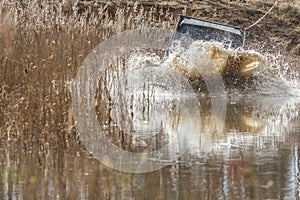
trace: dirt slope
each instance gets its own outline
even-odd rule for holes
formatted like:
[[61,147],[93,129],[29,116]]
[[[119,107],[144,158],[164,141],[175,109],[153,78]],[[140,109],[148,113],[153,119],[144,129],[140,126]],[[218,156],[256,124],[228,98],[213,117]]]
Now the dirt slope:
[[[278,6],[256,26],[248,30],[246,40],[247,46],[255,43],[259,43],[269,48],[281,49],[295,55],[300,56],[300,11],[298,3],[293,4],[292,2],[286,3],[287,1],[279,2]],[[269,10],[275,1],[268,1],[250,0],[244,3],[235,2],[231,3],[228,1],[208,0],[206,1],[200,1],[194,10],[190,10],[192,15],[198,17],[205,18],[209,20],[217,21],[234,25],[245,28],[249,26],[255,22]],[[204,6],[200,4],[207,4]]]
[[[155,7],[167,9],[175,15],[180,14],[184,14],[203,19],[228,24],[245,28],[249,26],[255,22],[267,12],[274,4],[275,0],[249,0],[245,3],[241,3],[237,0],[232,2],[228,0],[202,0],[198,1],[140,1],[139,3],[146,7],[157,6]],[[300,59],[300,1],[296,0],[281,0],[272,12],[268,15],[256,26],[247,31],[246,46],[250,47],[262,46],[269,51],[280,51],[292,56],[293,58]],[[116,3],[117,6],[132,6],[138,2],[121,1]]]

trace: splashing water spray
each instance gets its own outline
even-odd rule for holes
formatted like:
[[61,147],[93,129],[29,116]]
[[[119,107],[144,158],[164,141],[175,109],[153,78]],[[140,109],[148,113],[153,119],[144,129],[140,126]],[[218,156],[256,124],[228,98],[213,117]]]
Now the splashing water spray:
[[[153,28],[143,28],[141,29],[125,31],[99,44],[87,57],[78,72],[75,83],[72,89],[72,102],[75,124],[82,143],[90,153],[102,163],[116,170],[133,173],[143,173],[158,170],[170,164],[175,163],[184,152],[197,141],[208,143],[211,136],[222,131],[225,118],[227,96],[226,87],[231,84],[236,86],[241,84],[240,80],[251,83],[260,94],[270,94],[270,87],[281,85],[282,81],[286,83],[286,87],[282,86],[285,91],[293,84],[296,88],[288,93],[293,94],[299,94],[298,73],[290,71],[289,65],[279,65],[276,58],[265,57],[254,51],[245,51],[240,48],[232,48],[236,43],[230,43],[211,42],[206,38],[196,41],[186,33],[181,33],[179,40],[172,30]],[[208,100],[210,114],[206,121],[206,125],[201,124],[201,95],[203,91],[209,96]],[[121,135],[121,146],[110,139],[112,135],[117,133]],[[222,27],[227,33],[231,31],[245,39],[245,34],[240,34],[235,28]],[[277,4],[281,0],[278,0],[268,12],[254,24],[246,28],[245,32],[260,22]],[[164,40],[171,36],[173,40],[171,44]],[[206,140],[199,138],[199,132],[204,135]],[[130,143],[125,139],[130,137]],[[291,77],[285,78],[288,73]],[[167,52],[162,55],[161,51]],[[273,92],[278,94],[278,90]],[[96,110],[97,105],[100,109]]]

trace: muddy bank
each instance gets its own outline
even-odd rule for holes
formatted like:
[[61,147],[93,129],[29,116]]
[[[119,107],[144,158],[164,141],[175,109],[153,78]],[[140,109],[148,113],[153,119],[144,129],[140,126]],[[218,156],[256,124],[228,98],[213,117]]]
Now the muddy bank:
[[[176,15],[183,14],[203,19],[232,25],[244,28],[248,27],[255,22],[269,10],[273,5],[275,1],[265,1],[257,0],[247,1],[247,3],[232,2],[224,0],[203,0],[201,1],[140,1],[139,3],[135,2],[122,1],[118,2],[108,2],[103,1],[96,3],[92,1],[82,1],[80,4],[81,8],[92,7],[96,7],[102,4],[107,4],[107,9],[111,12],[112,16],[115,12],[116,8],[125,8],[150,10],[154,8],[158,11],[158,17],[160,17],[161,21],[171,21],[174,28],[176,21]],[[274,50],[276,51],[280,50],[283,52],[299,58],[300,54],[300,20],[300,6],[298,2],[294,1],[281,1],[278,5],[268,16],[257,25],[247,31],[246,44],[247,46],[256,47],[263,47],[270,51]],[[163,12],[172,14],[175,18],[169,18],[169,15],[163,15]]]

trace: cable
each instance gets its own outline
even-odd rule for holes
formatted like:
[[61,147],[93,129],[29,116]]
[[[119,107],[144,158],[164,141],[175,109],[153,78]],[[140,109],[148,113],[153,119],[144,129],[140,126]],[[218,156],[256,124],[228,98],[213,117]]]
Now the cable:
[[[276,0],[276,1],[272,7],[261,17],[254,23],[253,24],[249,26],[244,29],[244,37],[243,41],[245,42],[246,35],[246,31],[251,28],[255,26],[264,19],[267,15],[271,13],[272,11],[277,5],[281,0]],[[244,47],[244,44],[243,45]]]

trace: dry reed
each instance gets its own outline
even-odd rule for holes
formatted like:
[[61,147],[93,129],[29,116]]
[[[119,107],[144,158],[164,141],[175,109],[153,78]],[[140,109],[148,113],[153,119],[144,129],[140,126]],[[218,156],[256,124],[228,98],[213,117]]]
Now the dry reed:
[[[69,87],[70,83],[74,80],[78,69],[84,59],[95,46],[105,39],[123,30],[137,28],[143,26],[153,26],[169,28],[174,27],[179,13],[209,19],[218,17],[220,22],[228,22],[229,24],[245,26],[249,23],[247,17],[255,19],[264,11],[241,7],[224,1],[205,1],[190,3],[156,2],[144,2],[143,4],[125,1],[115,2],[65,0],[59,3],[54,0],[43,1],[39,0],[25,0],[21,1],[7,0],[1,0],[0,5],[0,107],[0,137],[11,139],[17,138],[32,139],[52,142],[67,141],[70,136],[74,137],[74,125],[72,119],[71,101]],[[248,36],[256,40],[263,40],[266,36],[260,33],[263,28],[264,23],[268,25],[268,19],[272,20],[273,14]],[[217,3],[231,6],[233,14],[241,17],[238,19],[226,17],[227,9],[223,11],[216,7]],[[277,22],[283,24],[288,23],[283,19],[278,18]],[[276,28],[268,30],[275,36]],[[286,34],[298,34],[297,30]],[[247,16],[251,12],[253,17]],[[243,10],[248,11],[242,15]],[[279,13],[282,18],[284,13]]]
[[174,25],[176,17],[166,9],[162,7],[146,7],[136,4],[129,6],[112,6],[110,2],[94,4],[84,4],[80,1],[56,3],[58,1],[42,1],[38,0],[28,1],[19,1],[5,0],[0,3],[0,50],[0,78],[1,82],[0,93],[1,97],[0,104],[1,108],[0,113],[1,124],[0,137],[12,141],[19,138],[36,140],[42,142],[59,143],[66,146],[70,137],[75,137],[74,126],[72,118],[71,101],[69,88],[76,75],[77,70],[90,51],[98,44],[105,39],[118,32],[143,26],[159,26],[170,27]]

